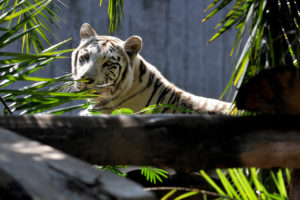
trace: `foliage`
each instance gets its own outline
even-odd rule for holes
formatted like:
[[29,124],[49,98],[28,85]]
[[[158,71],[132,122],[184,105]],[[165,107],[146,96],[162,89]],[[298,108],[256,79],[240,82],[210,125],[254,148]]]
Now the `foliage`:
[[[299,6],[297,1],[289,0],[266,1],[264,0],[215,0],[205,9],[208,10],[215,6],[215,8],[202,20],[205,21],[213,16],[227,6],[233,6],[221,22],[215,27],[219,29],[216,34],[211,38],[210,42],[222,35],[226,31],[233,27],[237,28],[237,35],[231,53],[236,52],[236,58],[231,79],[222,96],[227,92],[230,92],[232,86],[239,88],[241,84],[247,82],[248,79],[256,75],[260,70],[273,67],[283,66],[298,66],[298,61],[300,57],[300,42],[299,38],[300,34],[299,24],[300,24]],[[245,47],[241,48],[242,44]]]
[[[195,111],[189,108],[185,107],[179,107],[175,105],[169,104],[154,104],[143,108],[139,111],[135,112],[133,110],[129,108],[122,108],[113,110],[111,114],[114,115],[118,115],[123,114],[127,115],[134,114],[154,114],[161,113],[162,109],[170,109],[176,111],[177,111],[180,113],[194,113]],[[98,115],[102,113],[101,112],[96,110],[89,110],[90,114],[94,115]]]
[[147,181],[151,181],[149,182],[156,184],[157,180],[160,182],[163,182],[162,177],[164,178],[168,178],[167,173],[168,175],[168,172],[162,169],[150,167],[151,166],[146,166],[148,167],[142,167],[141,172],[141,174],[145,176]]
[[[50,24],[54,25],[61,20],[57,13],[57,9],[52,3],[51,5],[52,0],[45,0],[41,1],[35,0],[30,1],[28,0],[18,0],[12,1],[6,0],[2,0],[0,3],[0,8],[2,15],[0,21],[1,26],[5,23],[6,27],[1,27],[1,31],[5,31],[5,37],[2,39],[7,39],[4,45],[7,45],[7,42],[12,42],[15,40],[20,38],[20,36],[16,35],[16,31],[23,30],[21,34],[22,40],[22,53],[25,49],[28,54],[31,48],[31,43],[34,48],[36,53],[45,50],[42,39],[49,45],[51,45],[46,33],[54,34],[52,30],[49,25]],[[11,28],[10,28],[13,24],[18,24]],[[5,40],[1,40],[2,42]]]
[[161,113],[162,110],[160,109],[169,109],[180,112],[181,113],[194,113],[195,111],[191,109],[184,107],[179,107],[175,105],[169,104],[155,104],[151,105],[142,109],[141,111],[137,112],[137,114],[152,114]]
[[[167,179],[168,178],[167,173],[168,175],[168,172],[162,169],[150,167],[151,166],[144,166],[142,167],[141,168],[141,175],[145,176],[146,180],[150,182],[151,183],[155,184],[158,182],[156,181],[163,182],[163,178]],[[101,170],[109,171],[116,174],[121,176],[126,177],[127,174],[123,172],[122,173],[122,169],[126,169],[128,167],[126,166],[101,166],[95,165],[96,169]]]
[[[194,196],[200,193],[200,191],[198,190],[192,190],[183,194],[181,194],[175,198],[174,199],[174,200],[178,200],[185,199],[189,197]],[[177,193],[178,189],[172,189],[172,190],[162,197],[161,200],[166,200],[171,198],[169,197],[173,197],[176,191]],[[205,199],[206,196],[204,195],[203,199]]]
[[112,112],[111,114],[113,115],[128,114],[134,114],[133,110],[132,110],[128,108],[120,108],[122,109],[117,109]]
[[218,186],[202,169],[200,172],[207,181],[222,197],[221,199],[254,200],[258,199],[267,200],[283,200],[288,199],[286,185],[290,180],[290,172],[286,168],[285,176],[281,168],[276,171],[277,172],[271,171],[270,172],[273,182],[276,187],[277,191],[269,191],[263,183],[260,176],[258,172],[255,168],[245,169],[233,169],[228,169],[224,172],[218,168],[216,171],[223,187]]
[[126,166],[101,166],[95,165],[96,169],[101,170],[109,171],[113,173],[117,174],[123,177],[126,177],[126,173],[122,172],[122,169],[126,169]]
[[[55,8],[51,5],[52,0],[36,1],[38,0],[24,0],[20,1],[16,0],[12,3],[8,0],[0,0],[0,10],[2,14],[0,17],[0,29],[3,33],[0,37],[0,55],[3,59],[0,60],[0,67],[1,77],[0,87],[1,101],[5,107],[5,114],[17,111],[23,114],[31,114],[46,111],[70,101],[82,99],[94,96],[86,91],[71,93],[67,93],[59,92],[59,88],[53,86],[58,83],[67,83],[69,75],[55,78],[45,78],[30,76],[36,71],[43,68],[55,60],[61,58],[67,58],[62,55],[73,50],[72,49],[62,50],[56,50],[71,39],[69,39],[44,49],[42,38],[46,43],[50,44],[45,31],[52,33],[47,23],[52,24],[59,21],[59,18],[55,12]],[[6,52],[1,50],[11,43],[22,40],[22,52],[25,48],[27,53]],[[81,107],[81,105],[77,105],[72,107],[49,111],[54,114],[60,114]],[[5,89],[18,81],[24,83],[24,87],[17,89]],[[36,53],[29,53],[31,48],[31,44]],[[12,103],[9,105],[6,103]]]
[[[249,0],[245,1],[241,0],[215,0],[205,9],[208,10],[215,6],[215,8],[202,20],[205,21],[213,16],[225,7],[231,6],[231,10],[227,14],[221,22],[217,24],[216,28],[219,28],[216,34],[211,38],[210,42],[214,40],[234,26],[237,30],[237,36],[231,52],[231,56],[235,51],[235,62],[231,79],[222,95],[221,99],[226,92],[231,93],[232,85],[238,88],[263,69],[284,66],[292,66],[299,67],[300,51],[300,42],[299,38],[300,34],[299,23],[300,23],[299,6],[298,1],[288,0],[267,1],[263,0]],[[267,171],[267,176],[258,176],[255,172],[255,168],[250,168],[251,178],[247,184],[246,176],[241,169],[230,169],[227,171],[232,180],[245,181],[240,189],[236,181],[231,187],[225,176],[222,175],[220,170],[218,174],[226,191],[227,196],[232,198],[233,195],[235,199],[248,199],[250,195],[255,199],[287,199],[285,180],[283,181],[282,171],[280,168],[276,175],[270,170]],[[273,184],[277,190],[275,194],[268,190]],[[220,188],[215,187],[219,194],[225,194]],[[287,182],[289,182],[289,173],[286,169]],[[238,194],[233,192],[238,190]],[[206,180],[210,181],[208,176]]]
[[[120,25],[121,18],[123,17],[123,4],[124,4],[123,0],[109,0],[108,9],[108,13],[110,21],[109,29],[109,33],[110,35],[113,31],[115,33],[117,29]],[[102,0],[100,0],[100,7],[102,4]]]

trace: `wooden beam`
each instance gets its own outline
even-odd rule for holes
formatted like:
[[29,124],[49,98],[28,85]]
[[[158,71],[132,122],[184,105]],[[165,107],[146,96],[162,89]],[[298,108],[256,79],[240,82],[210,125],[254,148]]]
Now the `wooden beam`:
[[103,115],[95,117],[82,117],[52,116],[38,115],[36,116],[24,116],[0,117],[0,126],[13,130],[25,136],[49,145],[90,163],[101,165],[121,165],[125,164],[142,165],[154,165],[158,167],[171,167],[177,169],[190,170],[237,167],[249,167],[253,166],[263,168],[279,167],[300,168],[300,116],[272,116],[238,117],[210,115],[143,115],[117,116]]
[[89,164],[85,163],[60,152],[50,147],[17,135],[7,130],[0,128],[0,199],[31,200],[35,199],[52,200],[94,200],[102,199],[113,200],[117,199],[122,200],[128,199],[145,200],[153,200],[154,198],[151,193],[145,192],[142,187],[133,182],[111,173],[103,171],[98,171]]

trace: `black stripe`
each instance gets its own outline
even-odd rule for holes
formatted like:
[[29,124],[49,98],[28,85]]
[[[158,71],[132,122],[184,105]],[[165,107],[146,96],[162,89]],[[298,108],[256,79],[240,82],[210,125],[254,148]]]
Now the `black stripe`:
[[[118,104],[114,105],[114,107],[108,108],[103,108],[106,109],[115,109],[119,106],[126,102],[127,101],[131,99],[141,92],[143,90],[141,90],[137,92],[125,99]],[[119,97],[115,97],[110,100],[112,101],[116,99],[120,97],[118,96]]]
[[[78,54],[81,49],[84,49],[96,40],[92,39],[88,41],[89,42],[83,43],[85,44],[81,46],[77,51],[75,55],[74,67],[75,66],[77,66],[77,60]],[[77,69],[76,72],[77,74]]]
[[[104,100],[96,104],[95,107],[100,106],[104,106],[113,101],[119,98],[119,96],[116,96],[116,97],[104,99]],[[112,108],[105,108],[108,109],[114,109]],[[102,111],[102,108],[101,109]]]
[[141,59],[139,67],[140,74],[139,75],[139,81],[141,84],[142,80],[142,76],[146,73],[146,67],[143,61]]
[[113,47],[109,47],[109,50],[112,54],[114,52],[114,48]]
[[153,80],[155,76],[155,74],[153,72],[149,71],[148,81],[146,85],[141,91],[141,94],[143,92],[152,85]]
[[160,93],[160,95],[157,100],[156,104],[158,104],[162,101],[163,101],[165,97],[171,90],[172,89],[165,87],[167,88],[162,89],[164,90]]
[[128,63],[125,67],[124,71],[123,71],[121,80],[122,82],[125,78],[128,70]]
[[[120,82],[119,80],[116,86],[116,89],[117,91],[121,83],[125,78],[128,70],[128,64],[126,65],[121,77],[121,78]],[[118,65],[120,66],[119,63]]]
[[154,87],[151,95],[145,107],[149,106],[150,103],[153,97],[157,91],[158,89],[162,84],[160,80],[158,79],[157,78],[154,84]]
[[172,94],[167,103],[167,104],[171,104],[170,103],[175,95],[175,94],[176,93],[173,89]]
[[[178,108],[178,103],[180,98],[179,95],[176,95],[174,99],[171,103],[171,105],[173,105],[177,106]],[[173,112],[174,113],[177,111],[174,109]],[[175,104],[176,101],[176,105]]]
[[[172,93],[167,103],[167,104],[171,104],[170,103],[175,95],[175,91],[173,90],[172,89]],[[164,108],[162,111],[163,114],[165,112],[170,109],[168,108]]]
[[113,106],[115,107],[111,108],[112,110],[114,108],[115,109],[119,106],[121,105],[132,98],[136,96],[139,92],[137,92],[127,98],[120,102],[119,104]]
[[77,73],[77,59],[79,51],[77,49],[77,52],[75,54],[74,64],[73,62],[74,65],[73,65],[75,69],[75,76]]
[[119,65],[119,63],[115,63],[107,64],[109,62],[105,62],[102,66],[103,68],[111,66],[117,64],[115,65]]
[[110,78],[112,80],[117,80],[119,76],[119,72],[118,74],[115,74],[111,69],[113,68],[120,67],[118,66],[112,66],[110,70],[110,72],[105,75]]
[[151,72],[149,75],[148,83],[147,84],[145,88],[145,89],[151,86],[154,78],[154,73]]

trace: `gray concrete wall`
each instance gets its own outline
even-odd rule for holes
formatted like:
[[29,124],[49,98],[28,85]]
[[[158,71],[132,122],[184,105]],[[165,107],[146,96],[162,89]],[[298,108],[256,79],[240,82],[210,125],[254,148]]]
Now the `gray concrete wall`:
[[[115,35],[124,40],[133,35],[138,35],[142,37],[143,41],[143,47],[141,54],[146,60],[156,66],[166,78],[180,87],[192,93],[203,96],[215,98],[219,98],[229,80],[232,69],[233,59],[229,56],[232,45],[234,41],[235,33],[231,32],[224,35],[212,43],[207,44],[211,36],[215,33],[214,26],[227,14],[224,12],[204,23],[200,23],[206,14],[203,11],[212,0],[124,0],[124,16],[120,28]],[[108,34],[108,26],[109,22],[107,14],[107,6],[108,0],[103,0],[103,4],[101,8],[99,6],[99,0],[63,0],[68,7],[62,7],[60,14],[65,22],[60,24],[60,29],[54,29],[60,40],[62,40],[72,37],[72,41],[65,45],[65,48],[75,48],[79,43],[79,29],[84,22],[87,22],[93,26],[99,34]],[[71,69],[71,62],[69,58],[64,60],[58,61],[36,75],[44,74],[51,77],[69,73]],[[53,43],[59,42],[59,40],[52,39]],[[10,50],[15,51],[14,45],[12,45]]]

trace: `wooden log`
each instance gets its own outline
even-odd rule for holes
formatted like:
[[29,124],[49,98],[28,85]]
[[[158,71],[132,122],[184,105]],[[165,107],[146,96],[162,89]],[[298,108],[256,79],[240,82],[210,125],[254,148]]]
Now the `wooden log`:
[[154,165],[158,167],[171,167],[177,169],[192,170],[237,167],[249,167],[253,166],[262,168],[281,167],[300,168],[300,116],[272,116],[238,117],[210,115],[143,115],[117,116],[103,115],[95,117],[86,117],[50,116],[38,115],[36,116],[24,116],[0,117],[0,126],[13,130],[25,136],[49,145],[90,163],[101,165]]
[[7,130],[0,128],[0,199],[29,200],[35,200],[39,199],[48,200],[89,200],[96,199],[107,200],[124,199],[149,200],[154,199],[151,193],[145,192],[142,187],[133,182],[111,173],[97,170],[90,165],[60,152],[50,147],[17,135]]
[[[277,114],[300,115],[300,82],[299,69],[294,66],[283,66],[281,67],[277,67],[259,72],[256,76],[252,78],[245,84],[240,88],[236,98],[236,104],[238,108],[255,112],[259,113],[270,114]],[[290,199],[293,200],[300,199],[300,171],[299,166],[293,166],[299,169],[293,169],[291,176],[290,192]]]
[[300,82],[299,69],[293,66],[291,67],[278,67],[267,70],[263,70],[257,75],[251,79],[244,85],[239,89],[236,100],[236,104],[239,109],[242,109],[257,112],[268,114],[279,114],[300,115]]

